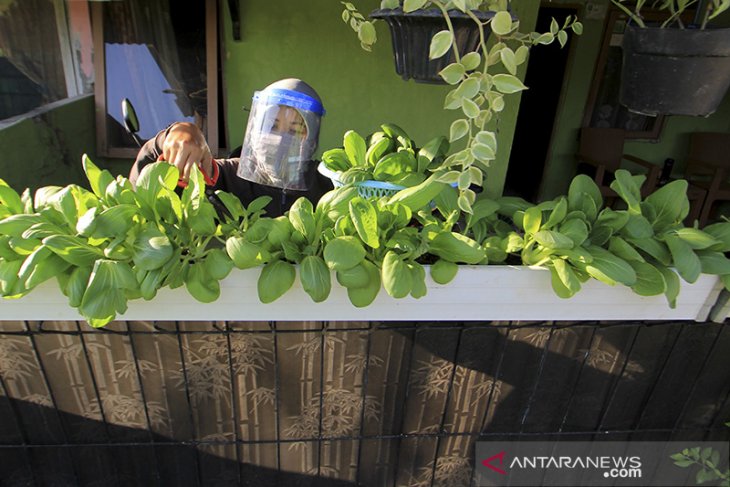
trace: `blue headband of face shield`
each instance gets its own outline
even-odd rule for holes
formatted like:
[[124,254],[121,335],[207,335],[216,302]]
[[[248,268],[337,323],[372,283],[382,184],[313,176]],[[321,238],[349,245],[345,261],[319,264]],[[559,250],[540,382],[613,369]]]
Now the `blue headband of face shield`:
[[268,104],[273,104],[289,106],[301,110],[308,111],[321,116],[325,114],[325,110],[321,102],[305,94],[295,91],[283,89],[266,89],[268,90],[254,92],[253,101],[258,101],[262,99]]

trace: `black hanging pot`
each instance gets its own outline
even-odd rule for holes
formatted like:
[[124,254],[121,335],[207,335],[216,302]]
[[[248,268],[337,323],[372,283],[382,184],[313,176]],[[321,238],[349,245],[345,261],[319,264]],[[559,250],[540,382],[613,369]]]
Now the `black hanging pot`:
[[721,103],[730,85],[730,28],[704,30],[650,27],[642,28],[629,24],[626,28],[623,40],[623,63],[620,96],[620,102],[632,111],[647,115],[672,115],[707,116],[713,113]]
[[[413,79],[419,82],[446,84],[438,74],[444,68],[455,61],[452,49],[439,59],[429,60],[430,43],[433,36],[440,31],[448,29],[446,22],[440,10],[434,9],[419,10],[405,14],[401,7],[393,9],[379,9],[372,12],[369,18],[385,20],[390,29],[397,73],[405,80]],[[453,9],[449,14],[455,33],[455,41],[461,56],[476,50],[479,44],[479,30],[477,25],[468,15]],[[472,11],[483,22],[493,17],[495,12]],[[484,26],[485,38],[492,31],[488,26]]]

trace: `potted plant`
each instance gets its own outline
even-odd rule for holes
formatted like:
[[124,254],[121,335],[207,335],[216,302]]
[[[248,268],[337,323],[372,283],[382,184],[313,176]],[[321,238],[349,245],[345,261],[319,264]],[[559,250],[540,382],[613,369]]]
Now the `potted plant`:
[[[440,2],[385,0],[381,4],[381,8],[370,13],[369,18],[375,21],[384,20],[390,29],[396,72],[405,80],[413,79],[418,82],[442,84],[446,82],[438,73],[448,65],[456,60],[454,53],[449,52],[438,58],[430,58],[429,53],[431,39],[438,33],[450,28],[454,31],[455,51],[461,57],[477,50],[480,40],[480,34],[478,26],[473,19],[487,26],[487,36],[489,20],[497,13],[493,10],[480,10],[483,4],[496,2],[472,2],[470,14],[457,10],[446,2]],[[343,13],[343,19],[351,24],[358,33],[365,48],[369,50],[375,39],[371,22],[366,21],[353,4],[344,1],[345,9]]]
[[[498,151],[497,136],[493,128],[506,105],[506,96],[528,89],[517,76],[518,68],[527,61],[531,46],[556,42],[565,45],[570,30],[577,34],[582,33],[583,25],[573,17],[568,17],[561,27],[554,19],[548,32],[519,32],[519,24],[508,11],[509,1],[463,0],[454,1],[430,0],[404,0],[401,10],[407,14],[420,9],[436,7],[441,13],[447,28],[434,34],[429,44],[429,59],[440,59],[450,52],[453,60],[437,74],[447,83],[455,88],[445,96],[444,107],[448,110],[462,111],[463,115],[451,124],[448,142],[464,141],[463,148],[454,150],[439,166],[444,169],[439,181],[458,186],[458,206],[469,214],[477,196],[472,187],[482,185],[485,173]],[[478,50],[462,55],[457,44],[457,34],[450,17],[455,11],[468,16],[479,31]],[[343,16],[357,33],[363,48],[369,51],[376,38],[373,23],[366,20],[351,3],[343,2],[346,8]],[[474,11],[481,8],[491,12],[487,20],[480,19]],[[384,0],[380,6],[384,9],[398,7],[398,1]],[[495,42],[488,44],[490,31]]]
[[[631,8],[625,0],[611,0],[614,4],[629,16],[630,21],[625,30],[623,42],[623,60],[620,102],[631,110],[648,115],[676,115],[707,116],[713,113],[722,101],[730,86],[730,28],[710,28],[707,23],[730,7],[730,0],[681,1],[673,0],[663,0],[658,8],[662,21],[649,23],[645,21],[642,10],[647,2],[640,0]],[[694,23],[687,25],[683,19],[683,14],[689,13],[689,7],[696,7]]]
[[[393,319],[628,319],[704,319],[720,290],[718,275],[726,285],[730,276],[730,223],[715,224],[700,230],[682,226],[687,212],[686,181],[673,181],[642,201],[638,190],[642,179],[618,170],[612,187],[627,204],[627,210],[604,209],[601,195],[591,178],[578,175],[566,196],[535,205],[516,198],[479,198],[468,213],[459,209],[456,189],[438,181],[438,170],[421,183],[386,197],[363,198],[352,184],[330,191],[315,205],[301,197],[284,217],[269,218],[262,214],[267,199],[257,199],[245,207],[236,197],[222,191],[217,193],[229,213],[219,217],[205,195],[203,174],[196,170],[181,196],[175,193],[177,168],[162,162],[145,167],[134,190],[126,179],[98,169],[88,158],[83,163],[92,191],[76,186],[40,188],[32,198],[28,191],[20,195],[0,181],[0,295],[6,298],[30,298],[1,303],[4,318],[28,319],[28,308],[40,319],[75,319],[62,309],[72,309],[94,326],[103,326],[121,315],[126,319],[197,319],[213,309],[197,303],[214,303],[216,319]],[[561,299],[575,296],[575,302],[560,306]],[[62,306],[60,292],[66,296],[69,308]],[[50,290],[46,281],[58,281]]]

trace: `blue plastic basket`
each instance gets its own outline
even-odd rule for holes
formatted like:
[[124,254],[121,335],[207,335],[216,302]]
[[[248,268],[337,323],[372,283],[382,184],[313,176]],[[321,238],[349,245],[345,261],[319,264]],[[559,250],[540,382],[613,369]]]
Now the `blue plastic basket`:
[[[395,195],[399,191],[406,187],[386,182],[371,180],[354,183],[353,184],[358,190],[358,194],[365,198],[377,198]],[[339,178],[342,173],[331,171],[321,161],[318,167],[318,172],[328,178],[333,182],[334,187],[341,187],[345,185]]]

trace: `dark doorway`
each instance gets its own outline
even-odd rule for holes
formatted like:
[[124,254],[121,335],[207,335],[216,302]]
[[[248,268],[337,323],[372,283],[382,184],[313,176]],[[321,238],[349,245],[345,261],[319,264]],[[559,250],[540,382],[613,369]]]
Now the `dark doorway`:
[[[504,194],[518,196],[534,202],[537,197],[541,183],[567,64],[573,35],[569,35],[569,40],[565,47],[561,48],[557,41],[550,45],[538,45],[531,50],[526,76],[525,83],[529,88],[522,95],[506,179]],[[573,8],[540,7],[535,31],[544,32],[549,31],[552,17],[562,26],[568,15],[577,15],[577,10]]]

